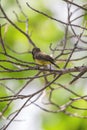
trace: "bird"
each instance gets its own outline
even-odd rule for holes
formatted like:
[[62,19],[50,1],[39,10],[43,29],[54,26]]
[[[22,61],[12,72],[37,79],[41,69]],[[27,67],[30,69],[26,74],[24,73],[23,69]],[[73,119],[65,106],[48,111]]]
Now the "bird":
[[32,49],[33,60],[34,59],[36,63],[43,66],[48,66],[46,65],[52,64],[59,69],[59,66],[55,64],[55,61],[50,55],[46,54],[39,49],[41,48],[35,47]]

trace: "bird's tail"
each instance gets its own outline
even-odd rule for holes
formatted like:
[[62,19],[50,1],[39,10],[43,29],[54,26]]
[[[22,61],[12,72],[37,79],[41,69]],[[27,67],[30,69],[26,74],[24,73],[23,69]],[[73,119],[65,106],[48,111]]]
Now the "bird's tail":
[[59,69],[60,67],[56,64],[53,62],[52,63],[53,65]]

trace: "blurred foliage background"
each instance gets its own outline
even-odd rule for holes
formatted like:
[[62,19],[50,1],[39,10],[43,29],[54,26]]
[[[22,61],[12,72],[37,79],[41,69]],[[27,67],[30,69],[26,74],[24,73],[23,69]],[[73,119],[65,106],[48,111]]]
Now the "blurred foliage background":
[[[19,0],[20,4],[24,12],[29,19],[29,32],[31,36],[31,37],[36,45],[49,54],[51,53],[49,46],[50,46],[51,42],[55,48],[56,43],[57,44],[63,39],[65,34],[64,29],[65,27],[52,20],[48,19],[48,18],[33,11],[26,6],[26,2],[25,0]],[[28,41],[25,36],[15,29],[12,25],[8,23],[3,29],[2,32],[4,41],[7,47],[7,51],[9,55],[17,57],[17,58],[27,62],[33,62],[32,56],[29,52],[28,54],[27,52],[32,50],[32,46]],[[87,128],[87,119],[83,119],[79,118],[71,117],[60,112],[61,113],[51,113],[43,112],[44,111],[40,112],[40,118],[39,118],[41,121],[38,120],[39,123],[41,123],[41,130],[70,130],[68,129],[75,130],[86,130]],[[16,0],[8,1],[10,0],[5,0],[3,1],[1,0],[1,3],[6,13],[11,20],[22,29],[26,31],[26,27],[25,22],[22,22],[26,19],[23,15],[18,7]],[[63,2],[62,0],[56,1],[52,1],[41,0],[37,1],[33,0],[31,1],[27,1],[33,7],[44,12],[49,15],[57,17],[56,14],[58,12],[53,12],[58,4],[59,4],[63,11],[58,13],[62,14],[61,15],[62,18],[65,13],[61,5],[65,8],[64,6],[66,6]],[[26,82],[23,80],[16,81],[14,80],[12,81],[1,81],[0,88],[0,97],[4,96],[9,95],[10,92],[4,87],[3,88],[3,83],[13,89],[13,91],[16,91]],[[16,77],[24,77],[31,76],[36,72],[34,71],[24,71],[26,72],[8,73],[0,73],[0,78],[11,77],[15,78]],[[61,89],[59,91],[54,92],[53,99],[55,99],[57,103],[58,102],[62,103],[67,101],[67,98],[69,98],[70,94],[65,91]],[[78,86],[72,85],[71,89],[77,91],[81,94],[82,93],[86,93],[87,91],[83,85],[84,84],[86,85],[86,81],[82,81],[85,83],[79,84],[80,86],[79,90],[78,90]],[[10,63],[3,62],[0,62],[0,65],[2,65],[11,69],[17,68]],[[65,75],[63,81],[60,77],[59,82],[66,83],[71,79],[70,75]],[[15,104],[13,104],[4,115],[4,116],[8,115],[11,110],[13,109],[14,105]],[[1,112],[4,107],[4,106],[7,102],[3,103],[0,103],[0,110]],[[1,54],[0,55],[0,60],[5,60],[8,58]],[[6,23],[8,22],[4,19],[0,19],[0,24]],[[80,101],[80,104],[78,101],[77,106],[81,105],[87,106],[86,104]],[[86,0],[80,1],[82,0],[78,0],[78,4],[82,2],[84,5],[87,1]],[[21,22],[18,21],[16,15],[12,12],[14,11],[17,13],[18,17]],[[86,111],[80,112],[82,111],[78,112],[83,114],[83,115],[87,114],[87,112]],[[72,46],[72,41],[68,41],[71,42],[67,45]],[[84,17],[80,23],[81,24],[86,17]],[[2,52],[2,47],[0,47],[0,51]],[[62,66],[61,62],[59,66]],[[53,2],[55,3],[52,7]],[[1,71],[3,69],[1,68],[0,68]],[[82,62],[81,60],[81,64],[83,64]],[[42,82],[44,81],[40,81],[40,83]],[[69,65],[72,66],[72,65],[73,64]],[[1,16],[1,11],[0,14]],[[35,121],[34,124],[35,126]]]

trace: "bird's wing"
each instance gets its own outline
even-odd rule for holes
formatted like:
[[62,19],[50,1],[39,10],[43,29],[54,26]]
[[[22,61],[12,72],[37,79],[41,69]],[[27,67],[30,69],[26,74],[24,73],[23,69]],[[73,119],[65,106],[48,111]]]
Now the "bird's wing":
[[41,60],[48,61],[52,63],[54,62],[54,59],[50,56],[41,52],[39,53],[37,53],[37,56],[36,54],[35,59]]

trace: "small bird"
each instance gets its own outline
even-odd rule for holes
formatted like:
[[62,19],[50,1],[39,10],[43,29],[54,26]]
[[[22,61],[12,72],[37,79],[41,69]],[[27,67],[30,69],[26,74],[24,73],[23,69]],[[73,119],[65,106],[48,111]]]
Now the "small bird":
[[52,64],[58,68],[60,67],[56,65],[54,59],[50,56],[44,53],[40,50],[41,49],[36,47],[34,48],[33,48],[32,52],[33,58],[37,64],[45,66],[51,64]]

